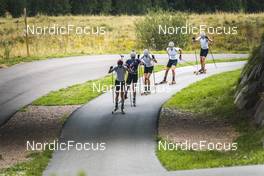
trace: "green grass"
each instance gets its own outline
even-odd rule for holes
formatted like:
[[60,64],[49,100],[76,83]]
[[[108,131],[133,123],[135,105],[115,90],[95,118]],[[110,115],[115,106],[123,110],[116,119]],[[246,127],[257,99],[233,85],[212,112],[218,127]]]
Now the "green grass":
[[[86,83],[82,84],[75,85],[58,91],[54,91],[36,100],[32,104],[37,106],[42,105],[48,106],[61,105],[77,105],[86,103],[96,97],[102,94],[102,92],[94,92],[92,88],[93,84],[100,83],[104,85],[111,85],[111,76],[107,76],[99,80],[87,81]],[[43,153],[31,154],[32,159],[28,162],[25,162],[14,166],[10,168],[0,171],[0,176],[5,175],[10,176],[14,176],[18,174],[18,172],[25,175],[34,176],[42,175],[41,174],[47,165],[51,156],[52,151],[44,151]],[[162,158],[166,159],[170,158],[169,162],[176,163],[178,156],[176,158],[174,157],[175,153],[169,153],[161,150],[158,154],[162,161]],[[164,65],[156,65],[155,72],[160,71],[164,69]],[[235,60],[224,59],[218,61],[222,62],[231,61]],[[190,65],[185,63],[178,66],[180,67]],[[61,121],[63,124],[66,118],[67,117],[63,117]],[[187,154],[179,152],[180,155],[189,155]],[[174,166],[166,167],[173,170]],[[239,59],[235,61],[243,60],[247,60],[245,59]],[[235,77],[239,72],[234,73]],[[189,157],[193,157],[193,154],[190,154]],[[208,155],[207,160],[211,154],[206,154]],[[245,137],[246,138],[242,140],[246,140],[249,138]],[[251,134],[255,134],[254,130]],[[215,157],[214,153],[211,157]],[[178,161],[182,162],[182,158]],[[22,111],[26,110],[23,107]],[[184,161],[187,162],[187,157]],[[180,166],[179,163],[175,165]],[[193,61],[191,64],[195,64]],[[245,133],[248,135],[251,133]],[[255,137],[258,139],[258,136]],[[163,163],[164,165],[167,163]],[[250,138],[253,139],[255,138]],[[260,140],[255,140],[258,141]],[[220,154],[215,154],[218,155]]]
[[44,60],[54,58],[63,58],[67,57],[76,56],[89,55],[85,53],[81,54],[83,53],[77,53],[65,54],[61,53],[63,54],[54,54],[47,56],[36,56],[24,57],[20,57],[20,56],[7,59],[0,59],[0,65],[11,66],[16,64],[29,62],[36,61]]
[[238,150],[225,152],[211,151],[186,151],[176,150],[172,151],[164,150],[157,150],[157,155],[163,165],[169,170],[193,169],[196,168],[207,168],[229,166],[255,164],[264,164],[264,154],[263,143],[264,129],[257,129],[254,127],[249,125],[249,117],[247,117],[246,113],[237,110],[233,102],[233,98],[235,91],[235,86],[241,71],[237,70],[213,76],[193,84],[175,95],[163,107],[172,108],[178,108],[187,111],[195,112],[197,114],[205,116],[208,118],[222,118],[229,119],[231,124],[236,128],[240,135],[236,141],[238,144]]
[[[101,92],[93,91],[93,85],[98,85],[99,82],[101,85],[108,86],[112,84],[112,79],[109,75],[101,79],[88,81],[82,84],[79,84],[71,86],[70,87],[61,89],[57,91],[53,91],[46,95],[36,100],[32,103],[32,105],[41,106],[39,105],[46,106],[67,105],[78,105],[83,104],[102,94],[104,92]],[[247,59],[242,58],[240,59],[220,59],[216,61],[219,62],[227,62],[240,61],[244,61]],[[162,71],[165,67],[162,65],[156,65],[155,68],[155,72]],[[191,62],[187,63],[183,62],[177,67],[189,66],[190,64],[194,66],[195,62]],[[212,63],[212,60],[209,60],[208,63]]]
[[[109,54],[128,53],[133,49],[140,51],[144,49],[138,45],[138,41],[135,34],[135,22],[143,18],[145,16],[129,16],[125,15],[115,16],[106,16],[102,15],[94,16],[50,16],[38,15],[38,16],[28,18],[28,24],[38,26],[48,26],[52,24],[57,24],[60,26],[64,26],[70,24],[77,26],[101,26],[106,27],[107,35],[101,36],[97,36],[85,35],[81,36],[72,34],[68,35],[49,35],[45,36],[39,35],[30,35],[29,40],[30,57],[27,56],[24,33],[22,32],[24,29],[24,18],[0,18],[1,27],[0,30],[0,64],[12,65],[17,63],[56,57],[90,54]],[[201,24],[215,27],[218,26],[238,26],[238,35],[211,35],[215,42],[214,43],[214,52],[244,53],[249,51],[258,43],[264,27],[264,13],[247,14],[243,13],[221,13],[203,14],[199,14],[191,13],[188,23],[198,27]],[[187,46],[183,48],[185,53],[192,51],[193,53],[193,44],[187,40]],[[163,53],[166,51],[153,51],[159,53]],[[198,43],[195,44],[195,48],[199,48]]]
[[237,80],[240,74],[240,71],[232,71],[234,72],[229,72],[210,77],[206,79],[191,85],[175,95],[175,96],[165,103],[164,107],[171,108],[179,108],[183,110],[201,114],[201,115],[212,116],[217,116],[223,118],[232,116],[235,111],[232,99],[233,94]]
[[98,84],[105,85],[111,85],[112,79],[111,81],[111,76],[107,76],[103,78],[98,80],[94,80],[88,81],[82,84],[79,84],[71,86],[67,88],[61,89],[57,91],[54,91],[45,96],[42,97],[33,102],[32,105],[41,106],[39,105],[46,106],[67,105],[78,105],[83,104],[89,101],[102,94],[104,92],[93,91],[93,85],[100,85]]
[[[99,84],[103,86],[111,86],[112,84],[112,77],[109,75],[101,79],[88,81],[82,84],[79,84],[71,86],[70,87],[61,89],[57,91],[53,91],[46,95],[36,100],[32,103],[32,105],[39,106],[49,106],[68,105],[79,105],[84,104],[102,94],[104,93],[102,92],[94,91],[93,86],[94,85],[100,86],[99,85]],[[155,68],[155,73],[164,69],[164,66],[158,65]]]
[[[217,59],[216,58],[215,63],[232,62],[242,61],[246,61],[249,59],[247,58],[226,58],[228,59],[222,58],[224,59]],[[177,67],[191,66],[193,66],[191,65],[196,66],[196,62],[181,61]],[[211,59],[207,59],[206,63],[209,64],[213,63],[215,62]]]
[[41,176],[43,171],[46,167],[52,155],[52,151],[48,150],[46,150],[43,152],[33,153],[28,156],[29,157],[29,161],[17,164],[7,169],[4,169],[0,170],[0,176],[15,176],[19,175],[24,176]]
[[[30,62],[44,60],[55,58],[62,58],[74,56],[79,56],[90,55],[90,53],[73,53],[67,54],[64,53],[60,54],[54,54],[47,56],[39,56],[21,57],[15,57],[8,59],[1,59],[0,57],[0,65],[11,66],[16,64]],[[221,61],[225,62],[231,61],[229,62],[235,61],[248,60],[245,58],[231,58],[229,59],[217,59],[217,62],[221,62]],[[229,53],[237,53],[242,54],[242,53],[246,54],[249,52],[247,51],[229,51]],[[164,51],[155,51],[155,54],[166,54],[166,52]],[[192,51],[184,51],[184,53],[188,53],[192,54],[194,52]],[[209,63],[213,63],[212,59],[207,62]],[[216,51],[214,51],[214,54],[219,53]],[[219,51],[220,54],[223,51]],[[195,64],[195,62],[192,62],[192,64]]]

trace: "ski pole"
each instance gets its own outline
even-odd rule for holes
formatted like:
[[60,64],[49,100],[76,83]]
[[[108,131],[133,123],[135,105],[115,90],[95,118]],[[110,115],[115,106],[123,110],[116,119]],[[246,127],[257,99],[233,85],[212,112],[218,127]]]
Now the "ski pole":
[[[192,46],[192,48],[194,48],[195,55],[196,65],[196,72],[197,74],[199,70],[198,61],[196,50],[194,46],[193,44]],[[194,45],[195,39],[195,37],[193,37],[192,40],[192,41]]]
[[112,81],[112,96],[113,104],[115,104],[114,97],[114,79],[113,72],[111,73]]
[[154,55],[152,55],[152,59],[154,60],[153,65],[153,79],[155,92],[156,94],[156,87],[155,74],[155,64],[156,60]]
[[156,92],[156,87],[155,74],[155,63],[153,66],[153,78],[154,84],[155,94]]
[[138,67],[138,85],[139,83],[138,88],[139,86],[139,92],[141,96],[141,78],[139,77],[141,77],[140,64]]
[[187,61],[183,59],[180,59],[183,61],[187,64],[191,66],[196,67],[196,66]]
[[130,104],[132,108],[132,104],[131,93],[132,88],[130,84],[129,92],[130,100]]
[[199,69],[198,63],[198,60],[196,52],[196,50],[194,50],[195,52],[196,65],[196,69],[197,73]]
[[212,57],[213,62],[215,66],[216,69],[217,67],[217,66],[212,52],[210,48],[209,49],[210,53]]
[[[141,73],[142,74],[141,77],[141,86],[143,84],[144,85],[143,79],[144,73],[143,75],[142,67],[140,67]],[[142,86],[141,87],[142,89]],[[143,85],[143,87],[144,87],[144,86]],[[141,91],[142,91],[142,90],[141,89]]]

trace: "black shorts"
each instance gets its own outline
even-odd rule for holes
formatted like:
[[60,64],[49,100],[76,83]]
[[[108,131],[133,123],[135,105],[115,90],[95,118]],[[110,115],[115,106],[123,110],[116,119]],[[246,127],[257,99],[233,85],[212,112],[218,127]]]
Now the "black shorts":
[[127,80],[126,81],[127,85],[130,85],[132,82],[133,84],[137,83],[138,79],[138,74],[128,74]]
[[178,60],[176,59],[177,60],[172,60],[170,58],[167,64],[167,67],[170,68],[173,66],[177,66]]
[[151,66],[153,67],[146,67],[145,65],[144,69],[144,73],[152,73],[153,72],[153,68],[155,67]]
[[207,57],[208,53],[208,49],[201,49],[200,52],[200,56]]
[[115,80],[115,87],[116,91],[120,91],[121,88],[121,91],[124,91],[125,87],[125,81],[121,81]]

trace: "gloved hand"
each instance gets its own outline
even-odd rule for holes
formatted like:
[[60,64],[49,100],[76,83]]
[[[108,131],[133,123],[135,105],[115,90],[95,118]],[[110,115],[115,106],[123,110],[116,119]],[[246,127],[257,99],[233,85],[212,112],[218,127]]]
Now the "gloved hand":
[[110,70],[114,69],[113,68],[113,66],[110,66]]

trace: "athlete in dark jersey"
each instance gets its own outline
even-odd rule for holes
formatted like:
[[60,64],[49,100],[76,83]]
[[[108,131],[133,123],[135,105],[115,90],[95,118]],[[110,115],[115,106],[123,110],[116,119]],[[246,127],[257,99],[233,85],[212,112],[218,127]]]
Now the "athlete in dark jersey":
[[130,59],[127,60],[125,64],[128,70],[128,74],[126,82],[127,86],[127,88],[125,94],[125,98],[127,98],[127,92],[132,90],[130,88],[132,82],[133,99],[133,106],[136,106],[136,89],[138,78],[138,67],[141,62],[139,59],[136,59],[136,54],[133,50],[130,55]]

